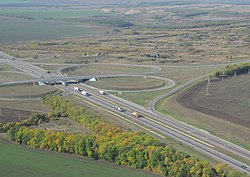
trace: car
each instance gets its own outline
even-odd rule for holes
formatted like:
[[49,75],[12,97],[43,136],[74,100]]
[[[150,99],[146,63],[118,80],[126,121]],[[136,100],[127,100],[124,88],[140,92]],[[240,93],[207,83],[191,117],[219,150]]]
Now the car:
[[242,166],[243,169],[247,169],[247,166],[243,165]]

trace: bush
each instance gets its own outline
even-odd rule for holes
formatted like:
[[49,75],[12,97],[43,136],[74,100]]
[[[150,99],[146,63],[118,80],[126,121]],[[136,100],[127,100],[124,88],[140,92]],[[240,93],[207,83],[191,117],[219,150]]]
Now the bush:
[[230,65],[226,66],[226,68],[222,70],[216,71],[213,75],[214,77],[218,77],[223,74],[224,71],[225,75],[232,76],[235,74],[236,71],[236,74],[241,75],[239,74],[244,74],[248,73],[248,70],[250,70],[250,63],[240,63],[242,64],[238,64]]

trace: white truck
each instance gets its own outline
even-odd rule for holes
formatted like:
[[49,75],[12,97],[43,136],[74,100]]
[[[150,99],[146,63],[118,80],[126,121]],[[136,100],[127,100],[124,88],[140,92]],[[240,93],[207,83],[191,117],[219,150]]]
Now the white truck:
[[105,91],[101,90],[99,90],[99,93],[103,95],[106,95],[107,93]]
[[74,87],[74,90],[79,91],[81,90],[77,87]]
[[80,92],[85,96],[87,96],[87,97],[91,95],[87,92],[85,91]]
[[116,106],[114,106],[114,109],[120,112],[122,112],[122,109],[120,107]]
[[62,85],[67,86],[69,84],[66,82],[62,81],[62,83],[61,81]]

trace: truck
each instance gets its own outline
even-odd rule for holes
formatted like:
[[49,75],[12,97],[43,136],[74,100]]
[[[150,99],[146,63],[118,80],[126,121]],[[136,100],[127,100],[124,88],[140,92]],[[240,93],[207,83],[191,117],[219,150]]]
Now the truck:
[[62,80],[62,83],[61,81],[62,85],[67,86],[69,84],[67,82],[63,82]]
[[137,119],[140,117],[140,114],[137,112],[135,111],[130,114],[134,115]]
[[118,106],[114,106],[114,109],[120,112],[122,112],[122,109]]
[[103,95],[106,95],[107,93],[105,91],[101,90],[99,90],[99,93]]
[[74,90],[79,91],[81,90],[77,87],[74,87]]
[[85,91],[80,92],[85,96],[87,96],[87,97],[91,95],[87,92]]

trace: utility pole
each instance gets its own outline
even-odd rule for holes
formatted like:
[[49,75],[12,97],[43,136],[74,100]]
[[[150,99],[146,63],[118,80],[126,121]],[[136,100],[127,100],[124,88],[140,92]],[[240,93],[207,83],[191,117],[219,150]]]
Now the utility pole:
[[135,129],[134,117],[132,115],[132,130],[134,133]]
[[231,132],[230,127],[230,122],[228,120],[228,140],[230,143],[231,135],[230,130]]
[[211,95],[209,93],[209,86],[211,86],[212,85],[209,78],[208,78],[206,90],[206,96],[207,96]]
[[209,77],[208,79],[208,84],[211,85],[212,85]]
[[209,96],[209,84],[207,82],[206,92],[206,96]]
[[40,118],[38,122],[39,130],[40,130],[41,119]]
[[237,77],[237,73],[236,70],[232,78],[236,78]]
[[3,116],[2,112],[2,108],[0,108],[0,116]]
[[231,102],[231,94],[229,92],[228,102]]
[[220,75],[218,76],[222,78],[222,83],[224,80],[224,78],[226,75],[224,70],[223,73]]
[[223,74],[218,76],[222,78],[222,83],[224,80],[224,75]]
[[206,119],[205,124],[205,130],[207,133],[208,130],[208,126],[207,128],[208,123],[208,119]]

